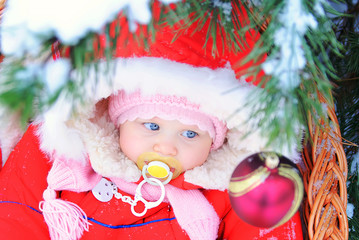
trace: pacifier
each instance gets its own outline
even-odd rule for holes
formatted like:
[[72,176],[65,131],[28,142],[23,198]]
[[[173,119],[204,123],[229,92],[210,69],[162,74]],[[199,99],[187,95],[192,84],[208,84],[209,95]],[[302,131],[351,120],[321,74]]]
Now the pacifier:
[[163,157],[158,154],[154,152],[148,152],[141,154],[138,158],[136,163],[138,167],[142,172],[143,179],[149,183],[153,185],[158,185],[156,181],[150,180],[153,178],[160,180],[163,185],[167,184],[173,179],[177,178],[182,172],[182,167],[179,161],[172,157]]

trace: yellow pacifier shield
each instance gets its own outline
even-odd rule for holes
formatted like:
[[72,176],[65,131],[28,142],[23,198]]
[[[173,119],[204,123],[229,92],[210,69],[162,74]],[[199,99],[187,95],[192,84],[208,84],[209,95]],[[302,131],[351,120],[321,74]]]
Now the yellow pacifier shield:
[[[138,167],[142,172],[143,167],[147,164],[147,172],[153,176],[153,177],[160,178],[165,178],[172,170],[173,174],[172,179],[174,179],[179,176],[182,172],[182,167],[180,162],[176,159],[172,157],[164,157],[154,152],[145,152],[139,156],[136,162],[136,163]],[[152,162],[156,162],[156,164],[155,164],[152,169]]]
[[170,171],[170,170],[167,164],[164,163],[159,161],[153,161],[149,163],[148,166],[147,170],[150,175],[156,178],[164,178],[168,176]]

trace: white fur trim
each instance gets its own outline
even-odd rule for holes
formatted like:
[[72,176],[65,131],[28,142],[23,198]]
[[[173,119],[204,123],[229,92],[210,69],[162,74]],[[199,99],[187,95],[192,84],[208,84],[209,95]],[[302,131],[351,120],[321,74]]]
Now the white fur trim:
[[105,177],[117,177],[130,182],[134,182],[139,180],[141,176],[141,172],[133,161],[130,160],[120,151],[118,131],[112,122],[110,121],[106,111],[104,115],[96,117],[90,120],[86,118],[78,118],[72,122],[73,127],[81,132],[81,135],[89,156],[92,168],[101,175]]
[[68,127],[68,122],[72,115],[72,104],[70,99],[66,99],[64,95],[62,95],[53,106],[35,121],[35,123],[40,125],[37,132],[40,140],[40,148],[49,154],[55,153],[59,156],[65,156],[69,159],[74,159],[80,161],[85,161],[87,155],[86,150],[81,138],[79,131],[69,126]]
[[2,163],[2,165],[4,165],[11,152],[24,133],[24,129],[21,128],[20,123],[19,114],[9,112],[8,110],[2,107],[0,107],[0,147],[1,151],[2,159],[0,159]]

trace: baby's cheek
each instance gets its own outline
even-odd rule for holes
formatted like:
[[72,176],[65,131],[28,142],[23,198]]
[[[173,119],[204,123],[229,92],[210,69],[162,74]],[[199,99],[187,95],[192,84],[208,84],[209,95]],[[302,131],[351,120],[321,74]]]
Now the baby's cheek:
[[183,163],[183,167],[185,170],[189,170],[202,165],[204,164],[207,158],[206,159],[206,155],[200,154],[198,155],[192,155],[192,157],[187,161]]
[[137,153],[136,149],[134,145],[136,144],[132,143],[131,145],[130,141],[125,140],[120,138],[119,144],[120,146],[121,151],[126,155],[126,157],[135,162],[137,158],[137,156],[136,158]]

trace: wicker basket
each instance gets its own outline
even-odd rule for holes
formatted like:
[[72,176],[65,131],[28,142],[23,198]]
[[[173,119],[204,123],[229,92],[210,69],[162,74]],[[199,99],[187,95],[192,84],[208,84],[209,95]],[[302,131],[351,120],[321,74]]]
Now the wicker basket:
[[347,175],[347,160],[343,149],[338,121],[335,114],[333,100],[324,98],[320,96],[322,102],[328,104],[328,111],[329,123],[323,128],[318,127],[311,122],[311,117],[309,117],[309,126],[312,143],[307,145],[302,152],[303,161],[305,166],[299,166],[302,171],[306,194],[303,204],[303,217],[308,233],[308,238],[312,240],[329,239],[347,240],[349,232],[348,227],[348,221],[346,213],[347,201],[347,189],[346,185]]
[[[303,165],[298,165],[303,176],[303,180],[305,189],[305,196],[302,204],[304,225],[305,229],[304,238],[312,240],[330,239],[339,240],[348,240],[349,236],[348,220],[346,212],[347,204],[347,189],[346,182],[348,174],[347,161],[343,147],[339,124],[335,112],[333,99],[326,99],[320,94],[320,102],[327,104],[329,121],[322,121],[321,125],[326,125],[322,128],[312,122],[312,116],[308,116],[309,133],[311,142],[305,145],[302,152]],[[270,17],[260,25],[260,30],[264,33],[270,21]]]

